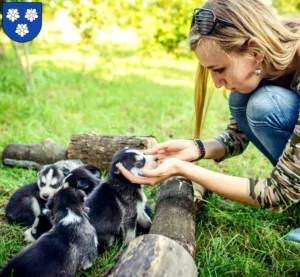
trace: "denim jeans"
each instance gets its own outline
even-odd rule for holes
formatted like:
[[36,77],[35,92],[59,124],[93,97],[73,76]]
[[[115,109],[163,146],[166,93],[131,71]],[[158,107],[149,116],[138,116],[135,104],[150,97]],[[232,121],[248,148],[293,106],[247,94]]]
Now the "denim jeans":
[[249,94],[242,94],[238,92],[230,94],[229,101],[229,105],[231,113],[242,131],[248,138],[270,161],[275,167],[288,141],[292,134],[298,119],[299,107],[299,98],[298,94],[288,89],[277,86],[269,85],[257,88],[257,89]]

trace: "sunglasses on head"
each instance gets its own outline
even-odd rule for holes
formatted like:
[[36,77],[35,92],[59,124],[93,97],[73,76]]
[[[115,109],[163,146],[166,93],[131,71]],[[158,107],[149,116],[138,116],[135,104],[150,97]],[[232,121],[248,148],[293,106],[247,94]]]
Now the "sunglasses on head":
[[195,9],[194,9],[192,21],[191,26],[192,27],[195,25],[198,31],[201,35],[208,35],[212,33],[214,31],[217,24],[221,24],[228,27],[237,28],[234,24],[222,19],[217,17],[215,13],[212,10],[203,8],[197,8]]

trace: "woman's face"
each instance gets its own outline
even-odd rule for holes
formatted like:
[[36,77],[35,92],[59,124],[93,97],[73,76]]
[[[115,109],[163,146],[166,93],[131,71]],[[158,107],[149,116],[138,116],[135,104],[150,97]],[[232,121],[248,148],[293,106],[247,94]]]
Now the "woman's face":
[[[240,54],[241,55],[233,54],[227,54],[219,49],[215,44],[207,42],[201,42],[194,51],[201,65],[209,69],[215,86],[217,88],[225,87],[225,88],[233,93],[238,91],[239,92],[245,94],[249,93],[256,89],[262,78],[263,73],[258,76],[254,73],[259,67],[259,63],[255,59],[251,59],[248,54],[248,56]],[[255,54],[253,52],[253,58],[255,58]]]

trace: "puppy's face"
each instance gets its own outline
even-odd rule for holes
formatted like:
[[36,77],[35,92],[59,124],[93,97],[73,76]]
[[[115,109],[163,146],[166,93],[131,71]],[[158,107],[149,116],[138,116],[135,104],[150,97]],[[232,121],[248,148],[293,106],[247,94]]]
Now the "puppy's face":
[[62,184],[63,188],[72,187],[74,188],[83,190],[86,194],[89,194],[94,188],[97,185],[102,181],[101,176],[101,171],[95,167],[91,165],[84,165],[74,169],[63,179]]
[[40,197],[45,200],[47,200],[54,195],[54,193],[58,191],[62,186],[61,184],[63,179],[69,172],[69,170],[62,168],[58,168],[54,166],[48,165],[43,167],[37,172],[38,179],[37,183],[40,191]]
[[146,155],[142,152],[138,150],[132,149],[125,149],[116,153],[113,159],[112,167],[113,167],[115,173],[119,173],[118,169],[114,166],[119,162],[121,162],[125,168],[129,171],[134,175],[138,175],[138,172],[144,169],[155,169],[158,165],[158,159],[153,155]]
[[55,218],[55,215],[60,212],[65,211],[68,209],[70,209],[74,211],[79,211],[79,210],[87,212],[89,211],[85,208],[84,203],[86,199],[86,195],[82,190],[78,190],[74,188],[68,187],[69,188],[59,190],[59,191],[54,194],[52,198],[48,201],[46,205],[49,210],[51,211],[51,215],[52,219]]

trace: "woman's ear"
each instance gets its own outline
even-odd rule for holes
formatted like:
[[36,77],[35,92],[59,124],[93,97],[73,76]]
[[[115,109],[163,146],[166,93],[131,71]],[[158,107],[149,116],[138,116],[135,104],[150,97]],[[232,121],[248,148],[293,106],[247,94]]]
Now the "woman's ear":
[[250,53],[257,62],[262,63],[262,62],[264,59],[264,54],[262,50],[260,50],[260,47],[258,43],[256,38],[255,37],[251,37],[248,41],[248,43],[247,44],[250,51],[249,51]]

